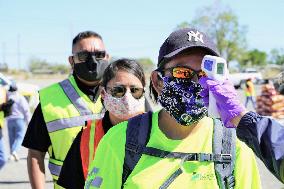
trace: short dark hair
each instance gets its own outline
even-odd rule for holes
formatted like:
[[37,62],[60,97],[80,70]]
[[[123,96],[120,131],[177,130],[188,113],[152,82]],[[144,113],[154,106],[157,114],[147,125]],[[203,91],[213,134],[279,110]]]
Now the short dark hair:
[[89,38],[91,37],[98,38],[102,40],[101,34],[100,36],[98,33],[91,31],[83,31],[85,32],[80,32],[80,33],[76,35],[72,42],[72,47],[78,42],[83,39]]
[[101,85],[104,87],[106,87],[108,82],[115,77],[118,71],[125,71],[132,74],[138,78],[141,82],[143,87],[145,87],[145,75],[143,69],[139,63],[135,60],[131,59],[124,58],[120,59],[119,59],[111,63],[105,70],[103,76]]

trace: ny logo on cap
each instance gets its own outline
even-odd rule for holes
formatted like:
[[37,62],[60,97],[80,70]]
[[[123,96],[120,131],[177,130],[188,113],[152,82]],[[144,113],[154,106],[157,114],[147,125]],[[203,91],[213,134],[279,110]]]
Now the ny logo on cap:
[[188,41],[192,41],[192,39],[193,37],[195,42],[200,41],[201,43],[205,43],[203,41],[203,35],[198,31],[196,31],[196,33],[193,31],[191,31],[187,33],[189,37],[188,40]]

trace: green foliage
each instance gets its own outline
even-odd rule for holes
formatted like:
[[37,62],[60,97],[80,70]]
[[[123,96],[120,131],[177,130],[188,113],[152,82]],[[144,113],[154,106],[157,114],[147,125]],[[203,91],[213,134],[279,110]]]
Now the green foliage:
[[233,60],[240,61],[245,53],[246,45],[246,27],[240,25],[238,21],[238,17],[234,14],[232,10],[219,4],[213,4],[215,5],[203,7],[197,12],[195,17],[190,23],[184,22],[178,25],[178,28],[189,26],[196,28],[208,34],[214,40],[221,55],[223,57],[229,62]]
[[179,24],[178,23],[177,29],[184,28],[185,28],[189,27],[189,23],[185,21],[183,22]]
[[49,69],[49,65],[47,61],[36,58],[32,58],[29,60],[28,67],[29,71],[33,72],[33,71],[41,69]]
[[267,56],[266,52],[260,51],[257,49],[253,49],[255,50],[251,50],[247,52],[246,56],[244,56],[242,63],[241,61],[242,65],[247,66],[263,66],[267,64]]
[[65,74],[70,72],[70,66],[68,65],[62,64],[58,64],[47,62],[46,60],[42,60],[38,58],[31,58],[28,64],[28,68],[30,72],[35,73],[48,73],[50,74],[55,73],[53,74],[58,73]]
[[145,72],[146,73],[147,73],[151,72],[154,68],[154,64],[150,58],[140,58],[136,60],[139,62],[139,63],[143,68]]
[[271,64],[284,65],[284,49],[282,48],[278,49],[272,49],[270,53],[270,62]]

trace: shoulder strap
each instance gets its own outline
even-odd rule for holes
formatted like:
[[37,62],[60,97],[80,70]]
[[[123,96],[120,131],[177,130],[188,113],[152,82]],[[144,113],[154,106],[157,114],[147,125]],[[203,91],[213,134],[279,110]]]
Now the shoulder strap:
[[130,119],[129,119],[127,128],[126,132],[126,136],[125,155],[123,168],[122,181],[122,187],[125,182],[138,162],[142,155],[143,149],[146,145],[149,139],[152,123],[152,113],[150,110],[149,112],[136,116]]
[[215,166],[215,172],[218,182],[219,187],[222,189],[230,189],[234,188],[235,184],[235,180],[233,172],[234,170],[236,151],[236,129],[234,128],[228,128],[224,127],[223,123],[218,119],[214,119],[214,124],[213,145],[213,154],[231,154],[232,158],[230,163],[228,163],[214,162]]

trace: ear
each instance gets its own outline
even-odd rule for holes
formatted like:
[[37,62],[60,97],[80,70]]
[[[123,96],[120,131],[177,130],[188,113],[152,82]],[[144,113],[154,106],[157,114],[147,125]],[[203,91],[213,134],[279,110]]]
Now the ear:
[[74,66],[74,62],[72,56],[70,56],[69,55],[68,60],[73,70]]
[[159,77],[161,76],[159,76],[157,71],[153,71],[151,75],[151,80],[154,88],[158,94],[159,96],[161,92],[163,87],[163,82],[162,78]]
[[110,54],[106,53],[105,59],[108,61],[110,61],[111,57]]
[[99,87],[101,88],[100,92],[102,100],[103,99],[104,100],[106,93],[105,95],[106,92],[104,88],[105,87]]

